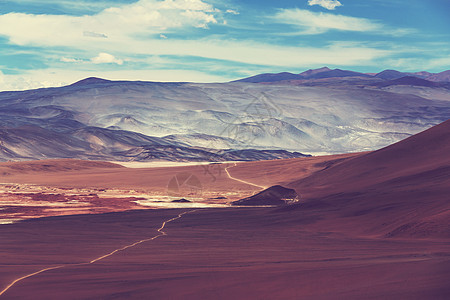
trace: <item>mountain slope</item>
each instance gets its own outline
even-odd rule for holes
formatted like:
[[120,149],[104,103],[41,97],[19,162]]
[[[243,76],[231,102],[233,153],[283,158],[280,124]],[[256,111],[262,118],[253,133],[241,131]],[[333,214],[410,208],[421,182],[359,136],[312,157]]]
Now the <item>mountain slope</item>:
[[[178,155],[185,154],[192,159],[192,152],[199,154],[197,147],[234,152],[251,148],[255,157],[273,157],[273,153],[267,156],[261,151],[257,156],[255,151],[278,150],[315,154],[330,154],[374,150],[398,141],[450,118],[450,91],[437,83],[429,86],[412,88],[403,85],[377,86],[372,83],[383,80],[357,76],[358,84],[349,85],[339,82],[356,77],[313,79],[317,86],[281,84],[256,84],[243,82],[216,84],[171,83],[112,81],[95,78],[89,78],[65,87],[0,93],[0,146],[3,150],[0,159],[82,158],[111,160],[150,157],[150,147],[154,147],[154,153],[160,153],[164,148],[173,149],[180,148],[184,151],[172,150],[166,158],[175,159],[174,153]],[[324,68],[310,71],[308,76],[315,76],[336,70]],[[28,128],[37,134],[28,134]]]
[[323,68],[314,69],[310,69],[299,74],[301,77],[306,78],[311,77],[319,73],[331,71],[332,70],[327,67],[321,67]]
[[447,70],[427,77],[426,79],[431,81],[444,82],[450,82],[450,70]]
[[432,81],[412,76],[405,76],[403,77],[402,77],[391,80],[383,81],[385,82],[376,83],[376,85],[381,87],[392,86],[397,86],[406,85],[420,87],[449,87],[449,85],[447,84]]
[[303,79],[303,77],[297,74],[295,74],[287,72],[283,72],[281,73],[268,73],[260,74],[246,78],[234,81],[235,82],[246,82],[251,83],[270,82],[274,82],[288,80],[296,80]]
[[287,72],[277,73],[269,73],[261,74],[238,80],[232,82],[264,83],[275,82],[283,81],[296,80],[322,79],[327,78],[361,77],[372,77],[372,76],[362,73],[347,70],[335,69],[330,69],[327,67],[316,69],[311,69],[306,71],[299,74],[295,74]]
[[35,126],[23,126],[18,128],[8,129],[0,129],[0,160],[24,160],[58,158],[71,158],[97,160],[132,161],[150,161],[154,160],[177,161],[221,161],[232,160],[241,161],[264,160],[300,157],[306,156],[302,153],[279,150],[268,150],[248,149],[244,150],[201,148],[163,138],[146,136],[142,134],[121,130],[113,130],[95,127],[88,127],[60,133]]
[[376,74],[374,77],[381,78],[381,79],[390,80],[397,79],[408,75],[405,73],[394,70],[385,70],[381,72]]
[[347,70],[335,69],[332,70],[327,68],[321,68],[320,71],[313,72],[307,73],[302,73],[299,75],[305,79],[316,79],[331,78],[338,77],[336,78],[349,77],[372,77],[372,76],[362,73]]
[[319,205],[322,209],[335,212],[336,216],[347,220],[345,226],[355,226],[353,230],[388,236],[403,236],[410,235],[428,237],[433,236],[450,237],[450,202],[448,196],[450,192],[450,120],[398,143],[376,151],[349,159],[318,172],[305,179],[292,182],[289,186],[295,188],[300,195],[304,194],[309,200],[303,204],[312,207]]

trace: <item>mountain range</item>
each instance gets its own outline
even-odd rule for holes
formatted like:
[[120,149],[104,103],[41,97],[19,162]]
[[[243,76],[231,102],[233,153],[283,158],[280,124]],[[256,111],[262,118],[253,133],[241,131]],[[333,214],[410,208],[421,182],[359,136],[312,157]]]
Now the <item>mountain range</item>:
[[[256,160],[299,157],[305,154],[327,154],[375,150],[401,140],[450,118],[450,83],[428,80],[432,78],[445,78],[446,72],[435,74],[422,72],[393,79],[400,71],[386,71],[373,75],[341,70],[322,68],[297,74],[286,73],[257,75],[258,83],[246,82],[250,79],[226,83],[171,83],[132,81],[113,81],[97,78],[88,78],[64,87],[0,93],[0,160],[22,160],[56,158],[71,158],[118,161],[151,161],[155,160],[188,161]],[[299,76],[306,79],[296,80]]]
[[385,70],[378,73],[364,73],[338,69],[331,69],[327,67],[323,67],[318,69],[311,69],[298,74],[286,72],[278,73],[269,73],[261,74],[242,79],[236,80],[236,82],[264,83],[297,80],[309,80],[331,78],[357,77],[364,78],[373,79],[392,80],[404,77],[414,77],[435,82],[450,82],[450,70],[445,71],[438,73],[430,73],[425,71],[417,72],[402,72],[395,70]]

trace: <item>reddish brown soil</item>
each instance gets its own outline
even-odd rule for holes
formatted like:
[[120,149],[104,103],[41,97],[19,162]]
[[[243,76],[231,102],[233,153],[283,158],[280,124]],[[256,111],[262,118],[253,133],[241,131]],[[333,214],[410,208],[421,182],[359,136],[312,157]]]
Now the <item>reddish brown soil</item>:
[[4,287],[14,279],[45,267],[66,264],[64,268],[43,273],[20,282],[4,294],[5,299],[186,299],[433,299],[446,299],[450,293],[450,245],[448,241],[362,237],[311,229],[318,219],[308,214],[299,214],[296,219],[284,220],[286,214],[270,209],[207,209],[194,212],[166,226],[168,235],[116,254],[106,259],[90,265],[76,266],[66,265],[85,262],[146,237],[152,237],[163,220],[176,216],[178,211],[161,210],[47,218],[9,225],[0,229],[2,241],[2,265],[0,273],[0,286]]
[[266,161],[246,162],[239,163],[237,166],[229,169],[233,176],[268,187],[277,184],[287,184],[293,181],[293,180],[305,178],[316,172],[324,169],[349,158],[362,155],[364,153],[349,153],[351,154],[346,154],[323,156],[301,158]]
[[0,163],[0,181],[10,183],[21,183],[74,188],[117,188],[147,190],[166,190],[169,180],[177,174],[182,173],[190,173],[198,177],[205,188],[220,191],[228,191],[229,189],[258,190],[258,188],[229,179],[224,170],[229,165],[231,174],[236,177],[267,186],[290,182],[294,179],[304,178],[316,171],[347,158],[361,155],[361,153],[277,160],[253,162],[242,162],[235,166],[231,164],[218,164],[171,167],[145,168],[126,168],[116,164],[100,162],[93,162],[67,159],[26,162],[16,162]]
[[[168,195],[169,191],[168,182],[179,174],[192,174],[198,178],[202,189],[200,197],[206,202],[221,203],[235,201],[252,195],[260,190],[260,188],[231,179],[226,175],[225,168],[229,167],[229,171],[232,176],[265,186],[269,186],[290,181],[294,178],[303,178],[334,163],[359,154],[340,155],[283,160],[243,163],[235,164],[218,164],[155,168],[126,168],[119,165],[105,162],[94,162],[69,159],[0,163],[0,182],[9,183],[0,187],[4,192],[0,197],[0,205],[5,201],[27,202],[27,206],[17,206],[11,205],[2,211],[3,218],[18,219],[85,213],[100,213],[145,208],[133,202],[138,198],[155,195]],[[87,204],[77,206],[63,205],[67,200],[78,200]],[[58,207],[45,206],[42,201],[55,204],[62,204]],[[210,199],[225,196],[225,200],[212,200]],[[180,194],[181,198],[190,194]]]
[[426,238],[435,237],[450,239],[450,120],[398,143],[382,149],[345,160],[302,179],[293,182],[288,185],[309,196],[303,206],[292,207],[293,210],[307,208],[327,214],[327,219],[333,221],[327,225],[350,232],[379,235]]
[[[228,178],[223,170],[227,165],[216,164],[207,166],[202,165],[175,167],[147,168],[127,168],[117,165],[113,168],[95,167],[91,167],[84,165],[86,161],[72,160],[49,160],[45,161],[34,162],[35,166],[32,170],[12,170],[4,164],[17,164],[15,163],[0,163],[0,181],[11,183],[22,183],[72,188],[102,188],[137,189],[145,191],[166,191],[169,180],[180,173],[191,173],[199,178],[204,188],[220,191],[227,191],[230,187],[236,190],[257,190],[259,189],[235,181]],[[56,171],[50,171],[46,168],[39,169],[36,164],[51,165]],[[64,168],[69,161],[75,167],[64,169]],[[78,162],[82,163],[84,167],[77,167]]]

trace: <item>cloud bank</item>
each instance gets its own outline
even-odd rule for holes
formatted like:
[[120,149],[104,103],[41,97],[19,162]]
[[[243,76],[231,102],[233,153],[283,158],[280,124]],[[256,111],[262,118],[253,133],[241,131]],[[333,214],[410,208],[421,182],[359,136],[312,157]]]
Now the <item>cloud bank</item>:
[[368,19],[363,18],[359,18],[329,13],[324,13],[320,12],[318,13],[307,10],[299,9],[281,9],[273,18],[281,23],[293,25],[298,27],[301,29],[300,34],[319,34],[324,33],[330,30],[350,31],[359,32],[375,32],[380,31],[383,29],[382,25]]
[[42,45],[46,46],[71,45],[81,42],[83,46],[92,41],[92,37],[123,39],[130,36],[147,36],[153,34],[187,27],[208,28],[208,25],[218,23],[216,18],[217,10],[211,5],[199,0],[167,0],[163,1],[149,0],[141,0],[132,4],[108,8],[95,15],[76,16],[64,15],[40,15],[20,13],[12,13],[0,15],[0,35],[8,37],[10,42],[17,45]]

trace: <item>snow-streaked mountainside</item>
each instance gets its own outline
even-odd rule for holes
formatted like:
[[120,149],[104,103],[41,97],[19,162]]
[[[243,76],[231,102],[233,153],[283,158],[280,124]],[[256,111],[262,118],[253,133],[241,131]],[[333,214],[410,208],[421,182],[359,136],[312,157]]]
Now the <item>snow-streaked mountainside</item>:
[[450,89],[440,84],[422,84],[427,80],[389,79],[347,76],[349,71],[333,73],[343,77],[324,79],[311,69],[309,76],[317,77],[304,84],[296,81],[265,84],[241,82],[209,84],[112,81],[94,78],[86,79],[66,87],[0,93],[0,160],[14,159],[77,158],[105,160],[142,160],[199,161],[252,160],[296,157],[306,153],[336,153],[372,150],[386,146],[446,120],[450,118]]

